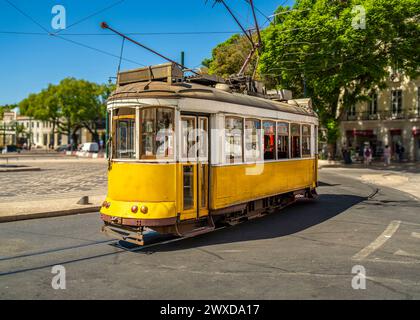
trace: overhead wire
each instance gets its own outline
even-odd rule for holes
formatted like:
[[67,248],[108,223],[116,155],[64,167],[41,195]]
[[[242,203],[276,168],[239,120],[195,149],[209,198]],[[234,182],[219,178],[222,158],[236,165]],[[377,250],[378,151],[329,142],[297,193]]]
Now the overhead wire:
[[[145,36],[149,35],[153,36],[160,35],[192,35],[215,34],[234,34],[241,33],[240,29],[235,31],[193,31],[171,32],[129,32],[124,34],[129,35],[140,35]],[[69,36],[116,36],[118,35],[106,33],[66,33],[62,35]],[[0,30],[0,34],[10,34],[33,35],[44,35],[46,36],[51,34],[33,32],[19,31],[12,31]]]
[[53,33],[56,34],[57,34],[64,30],[68,30],[70,28],[87,20],[94,16],[95,16],[112,8],[120,4],[126,0],[120,0],[113,3],[108,6],[101,9],[92,13],[85,17],[67,26],[66,27],[65,29],[61,29]]
[[22,10],[10,1],[8,0],[3,0],[6,2],[16,10],[26,17],[27,18],[37,25],[47,33],[49,33],[51,32],[40,23],[34,19],[29,15]]
[[145,67],[147,65],[145,65],[141,63],[130,59],[124,58],[118,55],[93,47],[92,46],[69,39],[66,38],[60,35],[53,35],[53,36],[65,41],[75,44],[79,46],[93,50],[109,56],[115,57],[115,58],[119,59],[135,64]]
[[[3,0],[5,1],[23,15],[37,25],[47,33],[44,35],[48,35],[74,44],[104,54],[110,56],[132,63],[142,66],[146,66],[145,65],[136,61],[119,56],[101,49],[96,48],[89,45],[84,44],[77,41],[71,40],[59,35],[55,33],[52,33],[29,15],[18,7],[8,0]],[[39,35],[39,33],[29,33],[27,32],[23,34],[34,34]],[[114,6],[119,3],[126,0],[121,0],[117,3],[114,3]],[[110,7],[111,6],[107,7],[109,9]],[[104,10],[103,8],[102,11]],[[94,15],[89,15],[92,16]]]

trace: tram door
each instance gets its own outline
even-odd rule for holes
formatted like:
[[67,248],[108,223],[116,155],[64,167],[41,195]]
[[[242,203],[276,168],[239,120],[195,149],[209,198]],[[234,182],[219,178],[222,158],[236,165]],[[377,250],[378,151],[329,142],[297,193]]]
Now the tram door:
[[209,120],[207,116],[187,115],[181,115],[180,159],[182,164],[182,214],[187,218],[200,217],[208,215],[209,183],[209,163],[208,159],[209,139],[209,130],[208,126]]

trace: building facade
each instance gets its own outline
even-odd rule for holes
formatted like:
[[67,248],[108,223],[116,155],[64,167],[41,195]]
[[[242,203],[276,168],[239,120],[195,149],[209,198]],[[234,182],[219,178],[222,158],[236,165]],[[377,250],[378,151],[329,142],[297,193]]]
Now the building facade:
[[31,117],[23,116],[17,116],[17,122],[24,127],[26,138],[20,138],[19,144],[26,143],[28,146],[31,145],[31,147],[47,149],[48,148],[54,148],[63,144],[67,144],[68,142],[67,135],[56,133],[53,134],[53,125],[51,122],[39,120],[32,119]]
[[[16,115],[18,114],[14,111],[10,112],[5,112],[3,117],[0,121],[0,147],[7,145],[16,145],[20,147],[47,149],[55,148],[62,145],[66,145],[70,143],[67,135],[55,132],[53,134],[53,125],[51,122],[34,119],[32,117]],[[78,130],[76,134],[77,138],[77,144],[94,141],[89,131],[84,128]],[[104,139],[105,129],[100,129],[99,134],[100,138]],[[16,123],[21,128],[17,129]]]
[[394,160],[397,160],[397,150],[404,150],[402,156],[404,160],[415,161],[420,161],[420,79],[412,79],[401,76],[387,82],[387,88],[383,90],[377,91],[371,94],[370,101],[360,102],[353,106],[346,112],[342,115],[340,123],[341,138],[339,142],[339,149],[346,147],[354,151],[356,156],[362,156],[363,148],[366,143],[369,143],[373,151],[373,156],[379,159],[382,157],[384,148],[387,144],[390,148]]

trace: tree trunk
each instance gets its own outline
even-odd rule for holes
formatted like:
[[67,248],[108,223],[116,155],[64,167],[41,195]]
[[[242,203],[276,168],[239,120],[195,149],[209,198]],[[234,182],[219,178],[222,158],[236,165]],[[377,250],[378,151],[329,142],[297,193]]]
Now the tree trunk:
[[336,142],[332,143],[330,141],[327,145],[328,155],[328,161],[335,160],[336,156]]

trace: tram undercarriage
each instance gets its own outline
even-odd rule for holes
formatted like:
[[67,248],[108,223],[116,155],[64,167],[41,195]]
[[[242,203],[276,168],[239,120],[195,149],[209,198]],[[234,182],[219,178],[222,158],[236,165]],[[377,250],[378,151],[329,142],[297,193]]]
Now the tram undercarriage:
[[316,188],[307,188],[304,189],[264,198],[233,206],[217,210],[210,211],[208,216],[197,219],[192,219],[180,221],[179,216],[173,220],[165,219],[161,222],[136,219],[126,219],[118,217],[113,217],[102,214],[101,216],[104,223],[101,231],[111,237],[141,246],[145,244],[145,232],[150,229],[162,234],[171,234],[183,238],[191,237],[210,232],[216,229],[216,226],[232,226],[240,223],[267,215],[290,205],[300,199],[312,200],[317,198]]

